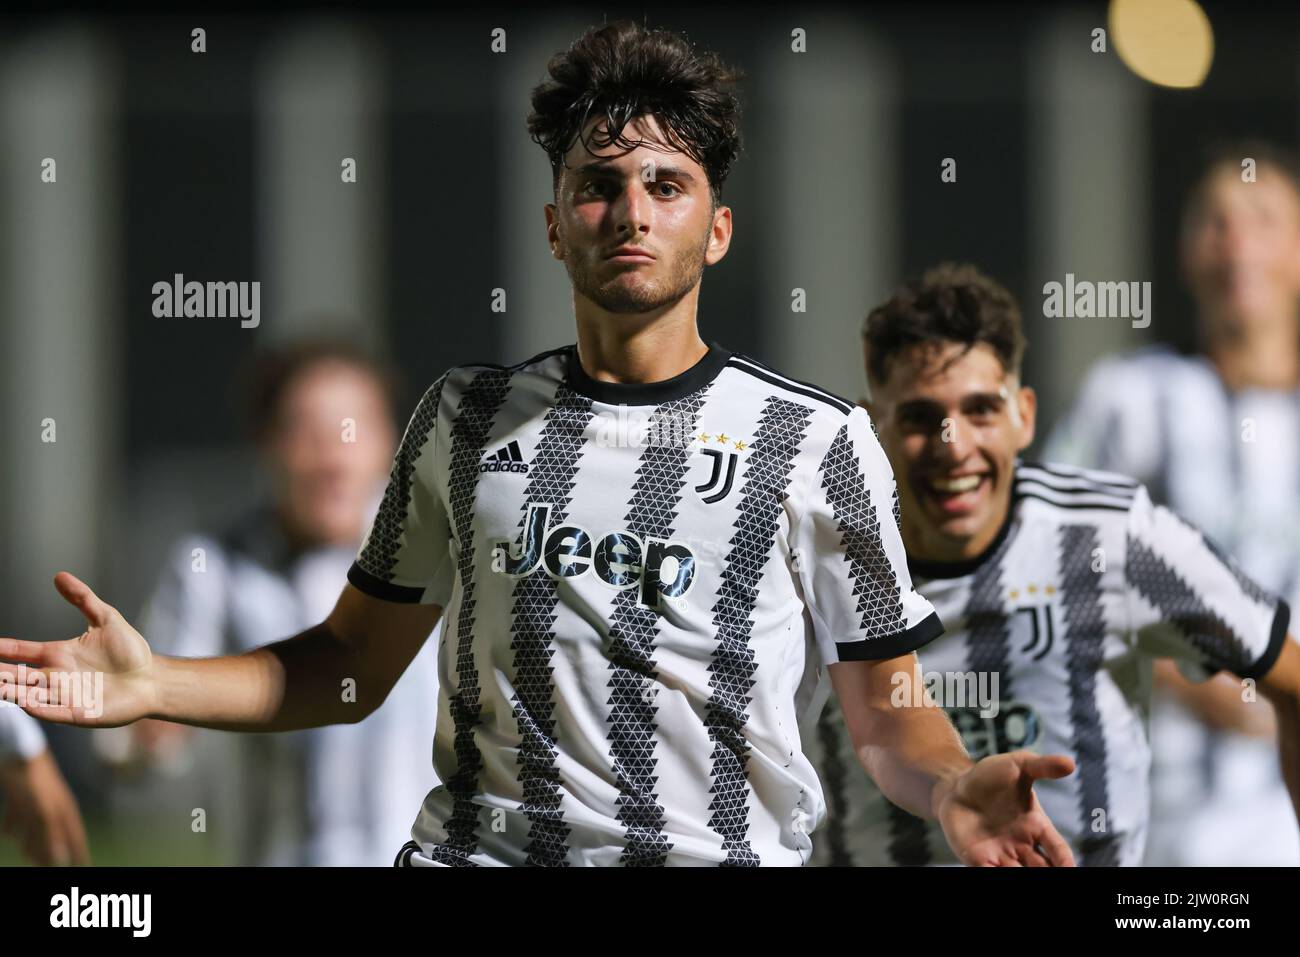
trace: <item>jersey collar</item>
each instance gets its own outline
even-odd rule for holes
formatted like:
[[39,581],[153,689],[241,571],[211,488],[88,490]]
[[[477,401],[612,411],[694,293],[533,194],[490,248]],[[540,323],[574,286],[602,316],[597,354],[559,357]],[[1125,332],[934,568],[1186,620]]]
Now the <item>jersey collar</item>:
[[713,381],[733,354],[715,342],[709,341],[707,352],[695,365],[674,377],[651,383],[619,383],[596,380],[589,376],[579,361],[576,343],[566,347],[566,382],[571,389],[596,401],[614,405],[655,405],[681,398],[703,388]]

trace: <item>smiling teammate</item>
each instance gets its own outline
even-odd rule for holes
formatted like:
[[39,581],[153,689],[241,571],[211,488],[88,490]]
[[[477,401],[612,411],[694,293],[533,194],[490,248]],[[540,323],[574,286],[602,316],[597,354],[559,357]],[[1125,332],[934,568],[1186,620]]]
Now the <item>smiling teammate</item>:
[[[824,656],[862,758],[894,801],[938,822],[962,860],[986,864],[1068,864],[1071,856],[1032,794],[1033,780],[1070,773],[1068,758],[1015,753],[972,763],[942,714],[888,706],[892,675],[914,668],[913,650],[942,631],[931,607],[911,587],[896,523],[893,478],[863,409],[701,339],[695,317],[702,273],[727,253],[733,221],[719,194],[740,145],[732,72],[675,35],[620,22],[589,31],[549,64],[550,78],[533,92],[529,130],[553,163],[555,201],[546,206],[547,241],[571,277],[578,342],[510,367],[465,364],[442,375],[419,403],[398,450],[387,494],[338,605],[325,622],[299,636],[241,656],[193,661],[151,656],[145,641],[82,583],[63,573],[55,585],[91,622],[86,636],[53,645],[0,640],[0,655],[51,670],[107,671],[106,724],[147,715],[226,729],[265,731],[357,720],[378,705],[445,610],[434,759],[441,781],[421,810],[400,864],[802,864],[824,809],[820,784],[801,747],[796,722]],[[355,678],[359,703],[340,702],[340,682]],[[32,708],[56,720],[83,720],[69,708]]]
[[[1118,474],[1020,462],[1017,456],[1034,438],[1036,399],[1019,378],[1023,339],[1018,308],[1008,291],[968,266],[944,265],[911,282],[867,317],[864,344],[873,418],[899,480],[903,541],[918,591],[938,609],[949,630],[920,652],[921,666],[974,757],[1024,748],[1069,754],[1078,766],[1073,776],[1040,784],[1042,804],[1084,865],[1134,865],[1141,861],[1148,819],[1150,753],[1144,725],[1155,657],[1173,657],[1201,678],[1221,669],[1255,681],[1282,715],[1281,747],[1293,802],[1300,810],[1300,647],[1287,636],[1288,605],[1257,587],[1194,528],[1151,500],[1141,484]],[[848,734],[832,704],[807,736],[828,791],[830,823],[818,836],[815,861],[826,864],[935,864],[956,862],[939,833],[890,799],[854,768]]]

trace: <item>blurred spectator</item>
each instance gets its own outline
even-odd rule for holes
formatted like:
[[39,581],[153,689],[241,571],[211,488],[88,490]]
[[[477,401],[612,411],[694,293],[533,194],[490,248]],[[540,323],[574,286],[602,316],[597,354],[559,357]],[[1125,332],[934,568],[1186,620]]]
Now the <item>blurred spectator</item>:
[[[379,503],[396,447],[392,377],[360,350],[341,342],[318,340],[280,350],[259,360],[246,390],[254,438],[271,480],[271,500],[252,508],[220,534],[194,534],[177,543],[141,620],[141,632],[158,652],[182,656],[211,656],[242,652],[301,631],[328,616]],[[430,766],[438,693],[436,656],[439,628],[435,630],[381,708],[359,724],[330,726],[281,735],[237,735],[238,768],[222,769],[223,794],[215,794],[209,824],[232,863],[247,865],[391,865],[428,791],[438,783]],[[134,725],[135,745],[164,762],[194,734],[214,734],[164,722],[148,721]]]
[[[1147,484],[1153,496],[1196,523],[1255,579],[1300,608],[1300,173],[1292,157],[1266,144],[1246,144],[1214,153],[1185,204],[1180,239],[1180,265],[1195,304],[1201,353],[1185,356],[1159,346],[1103,360],[1090,372],[1074,407],[1061,422],[1045,448],[1046,458],[1131,474]],[[1153,814],[1146,863],[1159,865],[1300,864],[1300,840],[1277,762],[1271,706],[1263,698],[1245,703],[1239,682],[1222,675],[1201,684],[1188,683],[1170,663],[1162,662],[1155,673],[1159,694],[1152,710],[1152,737],[1159,742],[1153,774]]]

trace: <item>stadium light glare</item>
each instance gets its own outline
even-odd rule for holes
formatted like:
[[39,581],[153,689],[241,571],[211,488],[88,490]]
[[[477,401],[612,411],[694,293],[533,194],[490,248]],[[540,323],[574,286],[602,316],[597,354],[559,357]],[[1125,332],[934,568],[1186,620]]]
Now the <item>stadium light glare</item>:
[[1174,88],[1194,88],[1201,85],[1209,71],[1214,55],[1213,31],[1207,15],[1195,0],[1111,0],[1108,19],[1111,42],[1122,60],[1135,74],[1153,84]]

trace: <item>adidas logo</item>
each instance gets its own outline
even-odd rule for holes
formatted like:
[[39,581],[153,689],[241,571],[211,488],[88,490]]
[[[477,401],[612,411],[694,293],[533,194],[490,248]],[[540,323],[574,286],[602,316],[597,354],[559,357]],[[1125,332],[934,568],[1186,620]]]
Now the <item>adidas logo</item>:
[[501,472],[524,473],[528,472],[528,464],[524,462],[517,441],[512,441],[492,454],[480,465],[480,472]]

